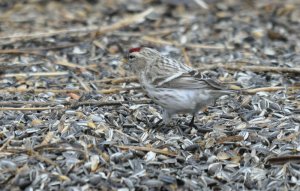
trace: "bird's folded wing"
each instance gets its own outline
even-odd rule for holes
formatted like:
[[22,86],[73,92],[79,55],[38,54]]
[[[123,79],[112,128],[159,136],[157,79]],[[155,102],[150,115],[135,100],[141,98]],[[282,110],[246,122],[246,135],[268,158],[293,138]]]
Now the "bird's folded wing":
[[213,80],[208,78],[202,78],[196,77],[192,75],[189,73],[175,73],[174,75],[170,76],[165,76],[158,78],[157,77],[153,83],[153,84],[157,84],[156,88],[165,88],[184,89],[200,89],[217,90],[221,90],[225,89],[221,84],[216,81]]

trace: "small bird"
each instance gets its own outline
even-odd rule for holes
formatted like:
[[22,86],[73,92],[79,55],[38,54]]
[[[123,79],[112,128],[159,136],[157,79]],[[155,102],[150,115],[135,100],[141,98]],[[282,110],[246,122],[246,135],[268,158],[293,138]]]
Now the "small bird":
[[156,50],[146,47],[139,47],[129,49],[128,62],[129,66],[133,72],[137,75],[142,88],[147,92],[147,94],[153,101],[164,109],[163,116],[164,123],[168,124],[174,114],[181,113],[189,113],[193,115],[192,119],[189,125],[194,127],[194,120],[195,116],[200,109],[203,109],[214,102],[220,96],[233,93],[233,91],[226,89],[225,86],[210,78],[205,77],[200,73],[194,69],[186,65],[171,58],[164,56]]

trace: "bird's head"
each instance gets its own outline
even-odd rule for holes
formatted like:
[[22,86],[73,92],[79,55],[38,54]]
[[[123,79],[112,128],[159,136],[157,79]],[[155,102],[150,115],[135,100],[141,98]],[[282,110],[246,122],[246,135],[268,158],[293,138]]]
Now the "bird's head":
[[131,69],[137,74],[143,71],[149,64],[153,63],[153,62],[156,58],[160,57],[160,53],[157,51],[153,49],[146,47],[138,47],[136,48],[131,48],[129,51],[128,59],[128,63]]

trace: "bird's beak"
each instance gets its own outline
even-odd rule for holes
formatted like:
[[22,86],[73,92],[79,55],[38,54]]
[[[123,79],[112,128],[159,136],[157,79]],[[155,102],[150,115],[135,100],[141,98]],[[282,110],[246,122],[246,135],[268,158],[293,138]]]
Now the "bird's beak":
[[121,63],[123,64],[127,64],[128,63],[128,59],[124,57],[124,58],[121,59]]

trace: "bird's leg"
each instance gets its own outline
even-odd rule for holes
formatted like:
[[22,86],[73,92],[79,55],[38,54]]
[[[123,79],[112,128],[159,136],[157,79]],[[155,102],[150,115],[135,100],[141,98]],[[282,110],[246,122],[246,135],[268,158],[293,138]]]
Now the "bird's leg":
[[197,124],[196,126],[194,122],[195,118],[195,114],[193,114],[193,116],[188,126],[190,127],[194,127],[194,128],[198,129],[198,128]]
[[179,134],[183,136],[183,135],[187,135],[188,133],[191,129],[191,127],[196,127],[197,129],[197,127],[194,123],[195,114],[193,114],[193,117],[190,123],[185,122],[182,124],[181,124],[178,122],[177,121],[177,126],[176,126],[179,133]]
[[[163,118],[158,120],[157,122],[152,125],[151,124],[151,128],[157,128],[159,129],[163,127],[164,129],[166,126],[170,121],[170,116],[164,109],[163,116],[162,116]],[[163,121],[164,123],[164,125],[160,125]]]
[[195,115],[197,114],[194,113],[192,118],[189,124],[188,123],[188,127],[192,128],[193,127],[199,131],[197,132],[204,133],[210,132],[213,130],[205,128],[204,128],[200,126],[198,126],[194,123]]
[[[161,127],[162,131],[168,130],[167,129],[167,124],[168,126],[170,122],[173,114],[169,112],[166,110],[164,110],[163,113],[163,119],[159,121],[159,122],[163,121],[164,123],[165,124],[159,127],[160,129]],[[182,132],[180,128],[179,127],[178,131],[181,135],[182,133]],[[177,125],[176,127],[178,127]]]
[[168,111],[164,110],[163,113],[163,120],[165,124],[166,125],[170,123],[171,117],[172,116]]
[[195,126],[194,121],[195,116],[194,114],[189,124],[190,128],[191,127]]
[[151,126],[151,128],[155,128],[160,125],[163,120],[164,119],[159,119],[158,121]]

